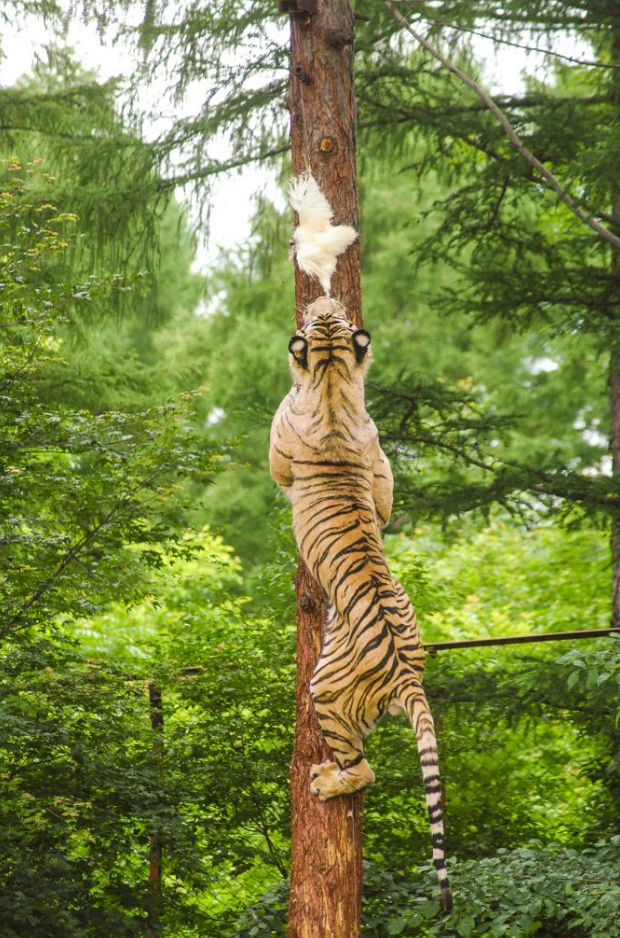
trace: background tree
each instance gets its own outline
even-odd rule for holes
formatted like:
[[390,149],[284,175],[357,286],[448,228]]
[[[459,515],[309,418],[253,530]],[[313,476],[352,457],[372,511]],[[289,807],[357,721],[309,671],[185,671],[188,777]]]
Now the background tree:
[[[0,361],[2,464],[0,468],[2,603],[0,690],[3,714],[0,755],[5,789],[3,800],[3,878],[8,887],[0,907],[1,930],[8,935],[138,934],[149,894],[142,868],[150,831],[165,826],[147,708],[139,678],[117,661],[87,658],[73,637],[71,623],[116,601],[130,606],[151,589],[148,571],[163,564],[158,546],[165,541],[170,557],[187,555],[193,547],[180,536],[188,515],[183,486],[193,481],[207,484],[216,470],[217,452],[207,439],[193,433],[193,393],[154,402],[153,381],[149,400],[136,398],[125,411],[106,408],[100,396],[90,409],[82,392],[76,355],[65,355],[71,336],[88,323],[88,304],[114,307],[113,292],[131,290],[128,279],[103,274],[76,281],[77,265],[68,261],[78,217],[54,206],[55,187],[37,160],[24,165],[15,157],[4,164],[0,217],[2,275]],[[90,377],[104,384],[104,370],[90,369]]]

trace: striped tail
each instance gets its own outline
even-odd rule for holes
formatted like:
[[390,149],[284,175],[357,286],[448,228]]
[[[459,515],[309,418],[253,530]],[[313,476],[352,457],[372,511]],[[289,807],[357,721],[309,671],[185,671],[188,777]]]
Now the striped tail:
[[437,745],[433,721],[422,685],[417,685],[404,703],[406,711],[411,721],[415,734],[421,765],[426,802],[429,816],[433,850],[433,861],[439,881],[441,903],[446,912],[452,911],[453,900],[446,868],[443,814],[443,795],[439,772]]

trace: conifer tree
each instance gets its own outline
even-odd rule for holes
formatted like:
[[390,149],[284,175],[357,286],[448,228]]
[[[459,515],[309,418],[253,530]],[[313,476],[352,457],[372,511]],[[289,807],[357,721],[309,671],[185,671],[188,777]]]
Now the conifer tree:
[[[477,319],[503,321],[511,329],[540,330],[546,337],[553,364],[560,367],[579,356],[583,396],[573,418],[576,435],[589,432],[601,449],[602,433],[610,433],[611,476],[602,458],[565,459],[561,440],[555,450],[529,451],[518,464],[493,460],[482,469],[498,492],[528,492],[554,510],[591,517],[598,515],[612,528],[613,578],[613,623],[620,616],[620,538],[618,526],[620,447],[620,379],[618,375],[618,253],[582,226],[546,187],[543,178],[511,148],[502,128],[481,103],[453,81],[449,97],[464,104],[446,108],[448,116],[430,137],[429,158],[436,165],[449,147],[453,162],[464,174],[444,203],[433,208],[442,213],[440,226],[424,249],[461,270],[460,290],[444,294],[446,312],[468,309]],[[531,78],[525,95],[506,98],[501,104],[533,153],[562,180],[582,207],[615,234],[618,230],[618,112],[620,12],[612,5],[513,2],[506,4],[439,3],[432,6],[405,5],[412,22],[431,26],[431,34],[445,43],[448,35],[456,46],[473,33],[529,48],[546,49],[554,78],[551,87]],[[588,51],[567,56],[557,50],[566,35]],[[610,391],[610,419],[601,408],[605,357]]]
[[[515,397],[521,407],[516,431],[509,431],[505,418],[484,408],[488,387],[455,396],[405,376],[381,395],[390,435],[402,458],[405,445],[413,456],[449,457],[447,482],[401,484],[401,508],[414,518],[427,511],[449,514],[501,504],[510,509],[531,509],[611,521],[620,497],[616,482],[602,471],[604,450],[600,438],[603,420],[602,350],[614,346],[616,289],[609,248],[571,215],[509,144],[503,129],[476,96],[413,44],[381,2],[362,0],[356,5],[356,81],[362,161],[373,159],[404,171],[412,186],[411,206],[401,205],[407,219],[429,180],[439,179],[444,192],[422,210],[432,230],[413,250],[413,268],[400,274],[415,285],[424,268],[442,261],[454,274],[432,299],[451,323],[456,314],[471,316],[472,322],[497,322],[507,335],[522,331],[533,337],[533,367],[558,367],[558,380],[549,379],[548,407],[530,412],[523,373]],[[285,99],[287,79],[286,40],[274,4],[227,2],[170,5],[151,2],[83,5],[104,27],[127,10],[141,15],[132,40],[145,58],[143,74],[168,81],[178,96],[200,80],[208,90],[200,113],[172,123],[146,150],[158,172],[142,174],[137,193],[170,191],[177,183],[193,184],[198,201],[208,198],[209,183],[217,173],[253,162],[275,160],[287,149]],[[506,4],[402,4],[407,13],[475,75],[470,39],[477,32],[501,42],[550,49],[551,87],[532,78],[524,93],[500,95],[497,100],[532,151],[555,172],[588,211],[613,228],[612,204],[618,137],[613,99],[616,76],[613,46],[614,12],[606,7],[515,2]],[[592,51],[573,62],[553,53],[553,45],[567,32],[589,43]],[[209,143],[224,132],[232,141],[231,156],[218,159]],[[552,415],[563,411],[562,426],[553,443]],[[543,422],[550,430],[541,437],[531,429]],[[530,383],[543,384],[533,372]]]

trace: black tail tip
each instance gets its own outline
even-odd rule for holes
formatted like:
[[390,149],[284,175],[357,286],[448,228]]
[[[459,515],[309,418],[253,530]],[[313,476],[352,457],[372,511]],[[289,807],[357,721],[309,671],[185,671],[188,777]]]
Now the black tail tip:
[[451,890],[448,886],[441,889],[440,894],[441,904],[445,912],[448,913],[452,911],[453,907],[453,898]]

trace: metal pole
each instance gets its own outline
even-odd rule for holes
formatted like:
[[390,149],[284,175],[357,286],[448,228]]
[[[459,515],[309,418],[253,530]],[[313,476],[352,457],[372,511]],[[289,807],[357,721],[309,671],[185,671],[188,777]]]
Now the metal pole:
[[615,628],[572,631],[491,638],[441,642],[424,644],[427,651],[431,656],[439,651],[463,648],[533,643],[579,639],[596,638],[620,633],[620,627]]

